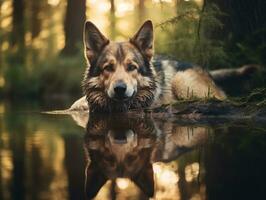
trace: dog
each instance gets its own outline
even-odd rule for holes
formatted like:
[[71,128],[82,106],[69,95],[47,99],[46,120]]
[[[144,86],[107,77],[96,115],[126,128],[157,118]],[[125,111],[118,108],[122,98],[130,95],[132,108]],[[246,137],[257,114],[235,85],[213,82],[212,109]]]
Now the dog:
[[[90,119],[84,127],[86,131],[84,142],[84,147],[87,159],[87,165],[85,171],[86,176],[84,189],[87,199],[91,199],[95,197],[108,181],[115,183],[117,179],[121,178],[131,180],[142,192],[145,196],[150,197],[156,196],[156,194],[167,189],[176,188],[175,184],[169,184],[162,186],[159,180],[155,179],[154,168],[154,163],[167,163],[176,159],[180,156],[193,150],[198,146],[203,144],[207,141],[211,131],[208,127],[200,126],[192,126],[176,124],[169,121],[154,121],[154,119],[148,116],[141,118],[137,118],[126,113],[122,113],[113,116],[109,115],[91,115]],[[170,195],[164,194],[165,199],[169,199]]]
[[213,98],[221,100],[227,99],[224,91],[215,84],[215,77],[218,77],[219,81],[235,76],[240,76],[252,70],[246,70],[246,68],[235,70],[222,70],[213,72],[213,76],[202,68],[198,66],[154,56],[154,41],[153,26],[152,21],[146,21],[129,41],[121,42],[113,42],[106,38],[92,22],[86,21],[84,28],[84,37],[85,55],[88,65],[84,76],[83,85],[83,89],[85,96],[78,100],[71,106],[69,110],[88,110],[91,112],[105,112],[109,113],[116,112],[126,112],[133,109],[142,109],[172,103],[178,99],[199,98]]

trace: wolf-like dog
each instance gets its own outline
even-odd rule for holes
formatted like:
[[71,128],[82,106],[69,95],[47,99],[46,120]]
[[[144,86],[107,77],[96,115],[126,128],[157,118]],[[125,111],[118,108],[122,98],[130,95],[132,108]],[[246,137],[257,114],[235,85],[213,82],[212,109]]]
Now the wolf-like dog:
[[[85,55],[88,65],[84,76],[83,85],[84,96],[71,106],[70,110],[88,110],[91,112],[126,112],[132,109],[141,109],[153,106],[172,103],[177,99],[184,99],[193,97],[200,98],[214,98],[223,100],[227,97],[223,90],[216,85],[211,75],[200,67],[189,64],[154,57],[154,38],[152,21],[148,20],[141,27],[134,36],[127,41],[123,42],[114,42],[107,39],[91,21],[86,21],[84,28],[84,37]],[[226,73],[231,75],[231,72]]]
[[[205,143],[208,139],[211,132],[210,128],[202,126],[189,126],[175,124],[169,121],[155,121],[149,115],[142,118],[137,118],[126,113],[111,115],[92,115],[88,123],[84,126],[86,133],[84,140],[84,146],[88,161],[85,171],[86,176],[85,185],[85,193],[88,199],[93,199],[108,180],[114,182],[119,178],[126,178],[130,180],[148,197],[156,196],[156,191],[164,190],[156,181],[153,168],[153,163],[168,162],[176,159],[183,154],[192,150],[196,147]],[[177,185],[166,184],[165,187],[177,187]]]

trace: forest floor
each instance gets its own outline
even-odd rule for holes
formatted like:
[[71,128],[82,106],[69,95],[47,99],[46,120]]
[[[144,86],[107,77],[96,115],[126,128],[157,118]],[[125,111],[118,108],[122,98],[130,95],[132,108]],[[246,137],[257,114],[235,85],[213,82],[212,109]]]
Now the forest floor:
[[[252,121],[258,123],[266,122],[266,87],[261,89],[256,89],[249,95],[245,97],[237,98],[229,98],[224,101],[219,101],[221,100],[206,98],[208,99],[200,99],[180,100],[170,105],[163,105],[159,107],[146,109],[145,108],[144,112],[139,112],[139,110],[135,110],[128,112],[129,115],[138,117],[141,115],[150,115],[155,118],[160,120],[167,119],[177,119],[181,122],[196,124],[197,123],[202,123],[213,124],[220,123]],[[65,114],[86,115],[87,111],[82,111],[58,110],[53,111],[43,112],[49,114]]]
[[245,120],[266,121],[266,89],[258,89],[254,91],[246,97],[238,98],[230,98],[224,101],[220,101],[216,99],[207,99],[201,100],[197,99],[183,100],[178,101],[171,105],[165,105],[152,109],[146,110],[146,112],[151,112],[153,116],[160,118],[170,116],[188,121],[209,121],[213,119],[217,122],[224,121],[241,120]]

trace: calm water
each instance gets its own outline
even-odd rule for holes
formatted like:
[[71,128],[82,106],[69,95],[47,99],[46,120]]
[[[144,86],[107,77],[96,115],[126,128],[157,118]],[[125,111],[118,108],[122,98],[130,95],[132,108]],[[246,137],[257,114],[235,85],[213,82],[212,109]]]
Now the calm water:
[[266,124],[262,122],[220,123],[216,121],[201,123],[180,121],[172,118],[166,119],[159,119],[149,116],[118,115],[108,116],[91,116],[88,121],[88,114],[64,115],[54,115],[42,114],[39,108],[25,107],[18,109],[13,109],[0,105],[0,199],[49,199],[56,200],[71,199],[76,200],[94,197],[99,200],[112,199],[149,199],[149,195],[156,199],[202,200],[207,199],[263,199],[266,187]]

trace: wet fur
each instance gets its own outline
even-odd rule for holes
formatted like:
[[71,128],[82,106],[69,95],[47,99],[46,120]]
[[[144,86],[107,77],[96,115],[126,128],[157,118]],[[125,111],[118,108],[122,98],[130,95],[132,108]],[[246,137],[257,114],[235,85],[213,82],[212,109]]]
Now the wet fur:
[[[150,106],[153,102],[157,86],[156,81],[156,76],[151,70],[152,67],[149,61],[143,59],[141,54],[135,50],[132,45],[125,43],[119,43],[117,44],[113,44],[103,50],[102,54],[95,63],[89,67],[85,74],[83,82],[83,89],[87,100],[90,107],[90,112],[124,112],[128,110],[133,109],[141,108]],[[131,48],[135,58],[141,67],[138,70],[138,74],[134,77],[138,83],[137,93],[133,97],[127,101],[122,102],[118,102],[108,97],[106,93],[106,84],[103,82],[107,82],[106,77],[102,73],[100,67],[104,61],[105,57],[109,54],[114,54],[121,63],[124,58],[125,53],[126,55],[127,48]]]
[[151,118],[147,116],[142,118],[137,118],[126,113],[114,115],[91,115],[89,120],[83,120],[88,122],[84,127],[86,131],[84,142],[85,151],[88,158],[87,166],[85,170],[86,174],[85,186],[86,196],[90,199],[95,197],[99,191],[105,184],[109,180],[114,181],[118,178],[128,178],[139,187],[146,196],[151,197],[154,195],[154,188],[155,184],[152,164],[156,162],[166,162],[174,160],[184,153],[191,150],[197,146],[205,143],[211,133],[211,129],[203,126],[188,127],[184,125],[180,125],[167,121],[155,121]]
[[[235,73],[236,70],[218,72],[211,75],[200,67],[167,59],[153,57],[153,29],[151,21],[146,21],[135,35],[128,42],[112,42],[103,36],[96,26],[90,22],[86,22],[84,30],[84,36],[85,56],[88,62],[88,66],[84,76],[83,85],[84,97],[77,101],[71,106],[70,110],[88,110],[91,112],[126,112],[133,109],[139,109],[171,103],[178,99],[201,98],[214,98],[222,100],[226,99],[226,93],[215,84],[214,79],[220,79],[224,77],[226,79],[241,75],[241,73]],[[113,85],[119,80],[123,80],[131,90],[130,91],[134,90],[133,96],[124,101],[117,101],[111,97]],[[136,66],[136,70],[132,71],[127,70],[127,66],[132,63]],[[107,71],[106,68],[111,65],[113,71]],[[246,71],[250,71],[248,66]]]

